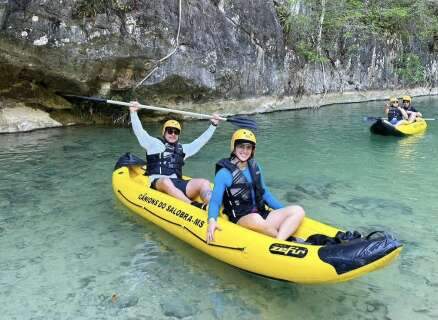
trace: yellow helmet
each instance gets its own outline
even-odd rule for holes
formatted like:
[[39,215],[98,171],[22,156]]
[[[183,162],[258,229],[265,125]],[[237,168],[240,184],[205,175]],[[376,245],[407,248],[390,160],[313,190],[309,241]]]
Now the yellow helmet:
[[170,127],[171,128],[175,128],[179,130],[181,133],[181,126],[179,122],[175,120],[169,120],[165,122],[162,129],[162,133],[163,137],[164,135],[166,128]]
[[255,147],[256,143],[256,138],[253,132],[247,129],[239,129],[233,133],[231,140],[230,148],[232,152],[234,151],[235,143],[238,140],[244,140],[254,144]]
[[406,101],[411,102],[412,98],[411,100],[411,96],[405,95],[407,96],[403,96],[402,99],[404,101]]
[[398,99],[395,97],[390,97],[389,102],[390,100],[390,103],[398,102]]

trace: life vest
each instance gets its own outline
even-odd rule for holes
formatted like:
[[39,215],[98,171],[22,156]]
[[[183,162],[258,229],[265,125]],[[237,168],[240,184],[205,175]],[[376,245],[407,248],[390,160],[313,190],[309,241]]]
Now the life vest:
[[408,112],[417,112],[417,110],[411,105],[407,108],[404,109]]
[[157,138],[162,141],[165,146],[165,150],[160,153],[150,155],[146,154],[147,166],[147,175],[152,175],[156,174],[161,175],[165,175],[169,176],[173,174],[176,174],[178,178],[182,178],[182,168],[184,164],[184,160],[185,154],[182,145],[178,143],[171,144],[161,138]]
[[390,107],[388,113],[388,121],[390,121],[395,118],[399,121],[403,119],[403,115],[400,110],[396,109],[398,108]]
[[[216,165],[216,173],[223,168],[227,169],[232,174],[232,183],[230,187],[226,187],[225,190],[223,203],[224,209],[224,213],[235,218],[236,222],[240,218],[252,212],[256,209],[257,212],[264,213],[267,211],[263,197],[265,191],[262,186],[261,179],[261,171],[255,160],[252,159],[248,160],[248,167],[252,179],[252,183],[247,180],[243,173],[236,164],[232,163],[228,157],[219,161]],[[252,190],[254,191],[255,197],[254,202]]]

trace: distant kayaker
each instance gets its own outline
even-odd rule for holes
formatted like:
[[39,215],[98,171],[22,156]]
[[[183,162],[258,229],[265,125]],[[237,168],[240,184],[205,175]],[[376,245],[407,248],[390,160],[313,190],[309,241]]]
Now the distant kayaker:
[[407,95],[402,97],[402,106],[408,115],[408,122],[411,123],[415,122],[417,117],[422,117],[422,114],[415,109],[412,105],[411,102],[412,100],[411,96],[407,96]]
[[[261,170],[254,158],[256,146],[256,137],[249,129],[239,129],[232,135],[230,148],[232,153],[229,158],[222,159],[216,165],[216,173],[213,192],[208,211],[207,243],[213,242],[216,229],[220,229],[217,220],[220,208],[223,204],[225,212],[228,216],[230,221],[244,227],[284,241],[293,234],[301,223],[305,215],[303,208],[297,205],[283,206],[270,192],[265,184]],[[274,210],[270,211],[266,208],[265,204]]]
[[385,106],[384,111],[388,118],[388,121],[393,125],[398,125],[403,123],[407,123],[408,115],[405,110],[401,107],[399,106],[399,102],[397,98],[395,97],[391,97],[389,101],[389,103],[385,104]]
[[[169,120],[164,123],[162,130],[162,137],[152,137],[143,128],[137,113],[140,105],[136,102],[131,102],[134,106],[130,106],[130,117],[133,130],[141,146],[146,150],[147,172],[152,188],[170,195],[192,205],[205,209],[211,197],[210,181],[200,178],[194,178],[190,180],[186,180],[182,179],[182,168],[186,159],[194,155],[207,143],[214,133],[221,117],[214,113],[210,125],[204,133],[192,142],[188,144],[180,144],[179,139],[181,131],[181,126],[179,122],[175,120]],[[199,196],[203,202],[202,204],[192,200]]]

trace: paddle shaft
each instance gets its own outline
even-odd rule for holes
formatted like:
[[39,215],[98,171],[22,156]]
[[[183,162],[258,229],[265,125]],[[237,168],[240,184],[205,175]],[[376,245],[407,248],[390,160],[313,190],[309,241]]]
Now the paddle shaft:
[[134,103],[136,104],[121,101],[109,100],[97,97],[91,97],[75,95],[67,94],[61,95],[66,98],[70,98],[86,100],[91,101],[97,103],[104,103],[123,106],[132,107],[157,111],[169,113],[176,113],[193,117],[207,119],[217,119],[228,122],[232,124],[241,128],[257,129],[257,125],[255,121],[251,119],[239,117],[238,116],[218,117],[211,115],[192,112],[152,106],[144,105],[138,103]]
[[[376,120],[380,119],[383,120],[387,120],[387,118],[383,117],[376,117],[370,116],[365,118],[368,120]],[[419,117],[419,119],[422,119],[426,121],[433,121],[437,119],[435,118],[425,118]]]
[[[116,105],[131,107],[138,107],[142,109],[146,109],[151,110],[163,112],[174,113],[190,116],[195,117],[207,119],[211,119],[215,118],[211,115],[178,110],[165,108],[138,104],[135,105],[131,103],[119,101],[110,100],[106,100],[106,103]],[[227,121],[229,119],[222,117],[218,118],[223,121]]]

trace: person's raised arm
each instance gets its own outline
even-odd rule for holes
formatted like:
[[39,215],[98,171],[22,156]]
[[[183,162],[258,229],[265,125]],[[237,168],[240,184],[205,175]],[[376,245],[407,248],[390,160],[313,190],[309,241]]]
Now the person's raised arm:
[[130,103],[134,106],[129,107],[130,113],[130,117],[132,128],[135,134],[140,145],[145,149],[151,154],[161,152],[164,147],[163,143],[159,140],[149,135],[146,130],[143,129],[142,125],[137,113],[140,108],[135,105],[139,103],[134,101]]
[[220,119],[219,115],[215,113],[213,116],[214,118],[210,120],[211,124],[205,132],[200,136],[192,142],[188,144],[183,144],[183,150],[186,155],[185,157],[186,159],[195,154],[211,139],[220,120]]

